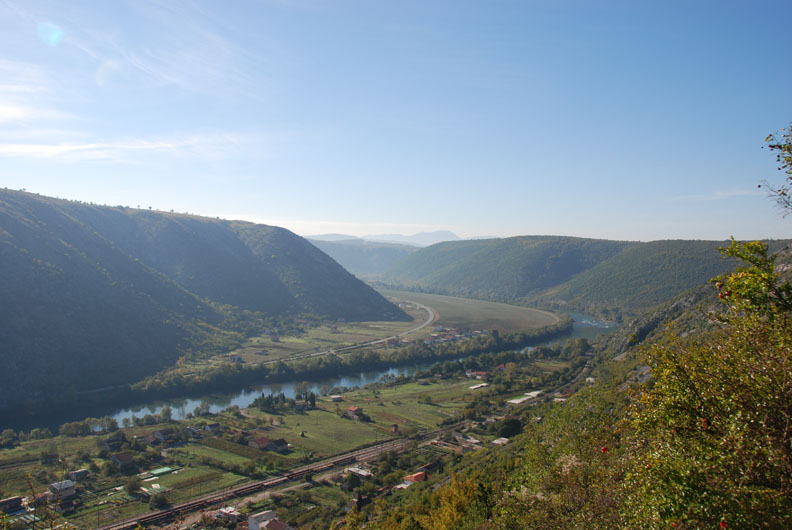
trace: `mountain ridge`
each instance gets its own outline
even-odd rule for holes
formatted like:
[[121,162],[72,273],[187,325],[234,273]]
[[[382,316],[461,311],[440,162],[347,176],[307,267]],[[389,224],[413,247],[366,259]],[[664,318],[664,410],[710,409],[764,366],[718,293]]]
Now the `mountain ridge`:
[[283,228],[154,211],[92,205],[0,189],[0,259],[4,273],[0,279],[0,357],[13,384],[0,389],[0,409],[27,403],[32,407],[59,395],[132,382],[172,364],[180,355],[224,350],[238,342],[246,333],[284,318],[301,315],[352,320],[406,318],[404,314],[310,243]]
[[[517,236],[510,238],[439,243],[414,252],[394,264],[383,276],[383,283],[432,292],[533,305],[566,311],[573,310],[591,313],[614,320],[636,316],[713,277],[733,269],[737,262],[724,259],[718,251],[728,241],[672,240],[645,242],[616,241],[556,236]],[[773,251],[789,242],[785,240],[768,241]]]

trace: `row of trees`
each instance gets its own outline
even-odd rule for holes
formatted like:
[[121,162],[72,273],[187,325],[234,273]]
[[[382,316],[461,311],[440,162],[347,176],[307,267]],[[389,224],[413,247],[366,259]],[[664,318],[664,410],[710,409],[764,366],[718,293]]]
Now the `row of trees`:
[[198,391],[203,392],[237,388],[263,382],[283,382],[295,380],[313,380],[331,377],[357,370],[379,369],[387,367],[460,357],[523,347],[537,344],[568,333],[572,326],[572,318],[566,317],[556,324],[543,328],[508,334],[502,336],[495,333],[489,336],[459,342],[428,346],[422,344],[391,350],[360,349],[346,355],[329,355],[290,362],[281,362],[247,368],[235,363],[230,363],[209,369],[199,375],[185,375],[175,371],[148,378],[132,388],[136,394],[144,394],[148,397],[164,397]]

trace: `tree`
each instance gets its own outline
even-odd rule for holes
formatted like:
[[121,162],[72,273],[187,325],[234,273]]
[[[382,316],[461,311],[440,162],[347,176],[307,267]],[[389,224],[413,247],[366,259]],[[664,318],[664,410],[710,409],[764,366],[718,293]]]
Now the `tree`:
[[12,429],[4,429],[0,435],[0,447],[13,447],[18,440],[17,433]]
[[149,503],[151,508],[158,509],[162,509],[166,508],[169,504],[169,502],[165,493],[157,493],[152,495]]
[[139,491],[142,485],[142,481],[137,475],[130,477],[127,481],[124,486],[125,491],[130,495],[135,494]]
[[732,238],[730,246],[720,250],[724,255],[742,260],[746,265],[739,267],[735,272],[722,275],[712,280],[719,291],[719,298],[729,305],[734,313],[761,313],[768,317],[780,312],[792,312],[792,284],[787,280],[782,279],[776,265],[777,256],[768,255],[768,245],[758,241],[741,243]]
[[506,419],[499,423],[497,431],[497,435],[500,437],[504,437],[509,438],[516,435],[520,433],[522,429],[522,425],[519,419]]
[[771,151],[776,152],[776,160],[778,164],[778,170],[786,172],[786,177],[781,185],[776,187],[771,185],[764,181],[759,187],[764,186],[776,200],[785,217],[792,208],[792,124],[790,127],[781,129],[781,133],[768,135],[764,142]]

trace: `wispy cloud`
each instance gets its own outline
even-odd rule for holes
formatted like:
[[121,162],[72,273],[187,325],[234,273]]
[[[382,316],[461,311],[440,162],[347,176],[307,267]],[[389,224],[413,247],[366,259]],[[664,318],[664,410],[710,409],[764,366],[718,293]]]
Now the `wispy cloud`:
[[253,70],[245,62],[251,58],[244,50],[214,30],[220,17],[189,1],[174,0],[167,2],[133,2],[128,4],[130,16],[138,18],[138,25],[146,28],[145,38],[117,28],[89,27],[77,21],[63,42],[79,50],[95,62],[95,80],[98,87],[103,88],[109,85],[114,76],[118,76],[126,82],[145,87],[175,86],[188,91],[216,93],[236,93],[252,91],[253,81],[247,72]]
[[42,120],[56,120],[68,118],[70,114],[49,108],[43,108],[20,104],[8,104],[0,103],[0,125],[23,122],[32,122]]
[[677,196],[673,197],[674,200],[681,201],[717,201],[739,197],[752,196],[758,196],[762,195],[761,191],[756,189],[737,189],[733,190],[717,190],[707,194]]
[[214,133],[200,133],[150,139],[128,139],[109,142],[31,143],[0,143],[0,158],[57,159],[68,162],[95,160],[111,160],[115,162],[135,163],[141,161],[141,156],[161,154],[207,160],[219,160],[231,157],[237,153],[250,151],[254,147],[260,156],[268,156],[268,147],[279,141],[277,137],[258,134]]
[[46,73],[40,67],[24,62],[0,59],[0,107],[0,134],[10,132],[18,133],[32,126],[39,127],[43,125],[50,126],[54,123],[73,118],[72,115],[59,109],[56,103],[56,98],[51,88],[53,84]]

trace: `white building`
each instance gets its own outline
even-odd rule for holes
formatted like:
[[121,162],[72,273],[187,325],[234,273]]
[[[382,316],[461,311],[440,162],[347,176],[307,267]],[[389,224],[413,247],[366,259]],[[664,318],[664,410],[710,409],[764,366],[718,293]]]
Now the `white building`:
[[265,524],[269,521],[277,518],[276,513],[272,510],[268,510],[263,512],[262,512],[249,516],[248,520],[248,524],[249,530],[262,530],[265,528]]

